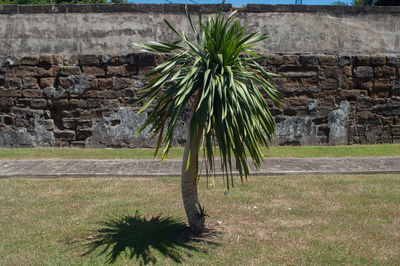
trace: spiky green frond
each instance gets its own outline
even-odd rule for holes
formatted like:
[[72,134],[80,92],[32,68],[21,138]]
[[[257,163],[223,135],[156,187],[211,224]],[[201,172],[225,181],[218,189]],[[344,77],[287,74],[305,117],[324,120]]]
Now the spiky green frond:
[[157,67],[148,75],[151,79],[145,88],[141,90],[142,100],[147,99],[143,106],[142,110],[153,104],[153,110],[139,131],[149,126],[159,138],[156,151],[164,144],[164,160],[167,155],[171,142],[175,125],[180,114],[196,94],[198,101],[193,103],[194,112],[190,122],[190,136],[191,140],[201,139],[200,143],[204,148],[210,171],[214,166],[214,141],[219,146],[222,168],[225,172],[228,180],[233,171],[232,160],[234,162],[242,180],[249,174],[249,168],[246,156],[246,150],[258,167],[264,156],[259,145],[268,146],[268,141],[274,133],[274,122],[265,99],[265,95],[279,107],[281,96],[272,83],[271,77],[277,76],[266,72],[258,61],[266,58],[258,55],[253,49],[256,43],[267,38],[267,34],[258,32],[246,33],[245,27],[240,26],[239,21],[234,19],[234,13],[227,17],[221,12],[212,17],[208,17],[204,23],[200,20],[198,29],[193,24],[191,18],[187,11],[188,19],[195,35],[195,42],[190,41],[185,33],[179,33],[169,22],[165,23],[180,37],[180,42],[168,43],[153,43],[140,45],[147,51],[166,53],[172,55],[169,59]]

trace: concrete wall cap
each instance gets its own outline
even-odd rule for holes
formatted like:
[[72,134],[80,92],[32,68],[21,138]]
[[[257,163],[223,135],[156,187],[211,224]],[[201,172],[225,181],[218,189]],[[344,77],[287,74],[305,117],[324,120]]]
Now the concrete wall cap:
[[[47,13],[130,13],[135,12],[146,13],[150,12],[161,13],[181,13],[185,12],[185,4],[88,4],[78,5],[66,4],[64,5],[0,5],[0,14],[24,14]],[[271,12],[306,13],[327,13],[338,16],[347,15],[378,14],[400,13],[400,7],[376,6],[345,6],[311,5],[277,5],[255,4],[248,4],[244,6],[234,7],[230,4],[225,4],[224,9],[225,12],[236,10],[240,12],[254,13]],[[188,4],[189,11],[194,12],[213,13],[217,11],[220,5],[218,4]]]

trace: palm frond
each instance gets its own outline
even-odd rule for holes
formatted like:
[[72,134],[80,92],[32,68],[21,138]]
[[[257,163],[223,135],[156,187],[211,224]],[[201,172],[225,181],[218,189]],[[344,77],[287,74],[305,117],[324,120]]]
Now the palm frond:
[[174,55],[158,66],[148,75],[151,79],[141,92],[143,97],[138,101],[145,101],[141,111],[152,105],[153,109],[139,132],[149,126],[158,138],[156,153],[163,144],[164,146],[163,160],[166,156],[170,147],[174,129],[179,116],[190,103],[194,95],[199,95],[198,101],[191,104],[194,111],[190,121],[190,140],[196,140],[204,148],[206,159],[208,163],[207,171],[212,172],[215,167],[215,140],[219,148],[221,160],[221,167],[225,173],[227,188],[233,185],[233,168],[232,161],[234,161],[242,181],[249,175],[249,169],[247,155],[251,157],[256,167],[260,165],[264,156],[259,145],[268,145],[275,128],[274,120],[262,92],[279,107],[281,97],[279,91],[274,87],[272,78],[280,76],[267,72],[257,61],[265,59],[254,51],[255,44],[267,38],[267,34],[257,32],[247,33],[246,28],[241,26],[238,20],[234,20],[234,12],[227,17],[222,13],[222,9],[213,17],[208,17],[204,22],[200,19],[198,28],[194,25],[190,15],[186,8],[186,14],[195,37],[195,42],[190,41],[184,32],[179,33],[168,21],[164,21],[180,39],[173,43],[155,42],[139,45],[147,51],[165,53]]

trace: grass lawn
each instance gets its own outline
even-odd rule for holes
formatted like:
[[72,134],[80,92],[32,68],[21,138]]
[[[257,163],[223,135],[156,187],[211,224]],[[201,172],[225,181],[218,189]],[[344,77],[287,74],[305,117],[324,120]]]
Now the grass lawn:
[[[0,149],[0,159],[48,159],[52,158],[67,159],[151,159],[154,155],[154,149],[143,149],[139,148],[133,149],[88,149],[66,148],[16,148],[12,149]],[[376,145],[363,145],[341,146],[272,146],[269,150],[263,148],[266,157],[348,157],[371,156],[400,156],[400,144],[378,144]],[[169,150],[168,158],[182,158],[183,148],[173,148]],[[161,158],[161,151],[156,158]]]
[[189,239],[185,231],[185,218],[180,193],[180,180],[176,178],[132,179],[89,178],[75,179],[0,179],[0,265],[74,265],[78,264],[101,265],[110,262],[121,265],[155,262],[160,265],[170,265],[182,260],[189,265],[235,265],[316,264],[320,265],[351,264],[400,265],[400,175],[330,175],[325,176],[287,176],[253,177],[243,186],[238,183],[226,196],[222,182],[215,188],[206,186],[206,179],[199,180],[200,198],[209,216],[206,220],[210,233],[203,238]]

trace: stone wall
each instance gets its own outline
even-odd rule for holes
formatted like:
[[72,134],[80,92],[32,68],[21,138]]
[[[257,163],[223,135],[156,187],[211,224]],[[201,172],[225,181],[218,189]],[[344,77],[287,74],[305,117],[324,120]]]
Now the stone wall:
[[[180,30],[190,33],[190,26],[185,18],[184,5],[172,4],[124,4],[106,5],[46,5],[34,6],[0,5],[0,147],[55,146],[90,147],[150,147],[155,145],[150,132],[134,134],[148,114],[137,114],[138,107],[133,104],[138,90],[144,86],[143,74],[164,60],[162,56],[140,53],[134,43],[175,40],[174,36],[162,20],[167,19]],[[270,105],[277,123],[275,144],[286,145],[326,145],[400,142],[400,127],[398,119],[400,112],[400,7],[365,7],[282,5],[249,5],[237,8],[226,4],[225,12],[238,11],[237,18],[252,30],[259,30],[266,26],[271,37],[262,42],[259,49],[260,54],[271,56],[263,65],[270,71],[286,75],[275,82],[284,97],[282,110]],[[175,134],[175,146],[185,142],[187,111],[182,117]],[[206,16],[217,11],[218,5],[189,5],[191,12],[201,11]],[[197,16],[192,16],[196,23]]]
[[[16,5],[0,6],[0,55],[62,54],[66,55],[83,54],[105,54],[138,52],[138,48],[132,44],[152,41],[170,41],[176,39],[162,19],[166,19],[180,31],[191,32],[189,23],[185,17],[184,5],[172,4],[128,4],[114,5],[106,4],[104,5],[62,5],[20,6]],[[260,53],[320,53],[343,54],[397,54],[400,49],[400,7],[375,7],[361,6],[353,7],[331,6],[281,5],[251,5],[235,8],[226,4],[225,11],[230,12],[237,9],[237,17],[241,22],[252,30],[260,30],[266,27],[269,32],[270,38],[260,43]],[[196,12],[201,10],[205,16],[216,11],[218,5],[189,5],[195,24],[197,19]]]
[[[134,133],[146,117],[147,113],[137,114],[138,107],[133,104],[138,90],[144,86],[143,75],[163,60],[163,56],[143,53],[114,55],[68,55],[0,56],[0,147],[61,146],[84,147],[151,147],[155,145],[150,132],[144,132],[135,137]],[[322,145],[384,143],[400,143],[400,125],[398,119],[400,112],[400,55],[377,56],[373,55],[282,54],[273,54],[263,63],[268,70],[285,75],[285,78],[277,79],[276,84],[284,97],[282,110],[270,105],[277,124],[275,143],[282,145]],[[175,133],[175,146],[185,142],[187,115],[184,114]]]

